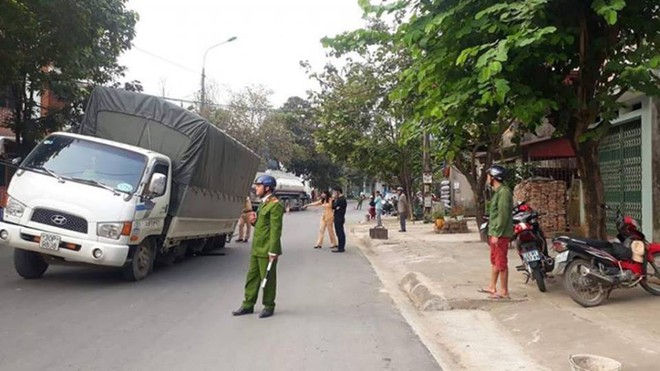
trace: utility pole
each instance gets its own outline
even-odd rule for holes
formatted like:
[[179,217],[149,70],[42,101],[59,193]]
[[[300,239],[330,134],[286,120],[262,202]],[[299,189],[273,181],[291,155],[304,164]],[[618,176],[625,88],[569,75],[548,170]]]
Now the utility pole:
[[[424,129],[422,141],[423,157],[423,189],[422,193],[424,214],[431,213],[432,203],[431,194],[432,176],[431,163],[430,165],[429,146],[430,136],[428,132]],[[428,196],[428,202],[426,201]]]
[[202,116],[205,111],[206,101],[205,78],[206,77],[205,72],[205,63],[207,55],[210,50],[214,48],[233,41],[238,37],[234,36],[224,41],[211,46],[204,51],[203,60],[201,78],[201,86],[200,113]]
[[204,65],[202,69],[201,80],[201,87],[200,108],[200,113],[203,117],[203,114],[205,110],[205,98],[206,100],[205,93],[205,68]]

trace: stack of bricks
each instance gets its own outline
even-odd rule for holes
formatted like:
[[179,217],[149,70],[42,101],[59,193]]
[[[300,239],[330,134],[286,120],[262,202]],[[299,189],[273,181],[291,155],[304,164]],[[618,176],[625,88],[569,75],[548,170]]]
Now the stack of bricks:
[[464,219],[460,220],[451,220],[445,221],[443,228],[439,229],[436,227],[434,227],[436,233],[448,234],[463,233],[467,233],[469,232],[467,224],[467,220]]
[[516,186],[513,193],[514,197],[514,202],[525,201],[529,206],[540,214],[539,221],[542,229],[547,235],[554,232],[563,232],[566,228],[566,196],[567,190],[565,181],[545,180],[525,180]]

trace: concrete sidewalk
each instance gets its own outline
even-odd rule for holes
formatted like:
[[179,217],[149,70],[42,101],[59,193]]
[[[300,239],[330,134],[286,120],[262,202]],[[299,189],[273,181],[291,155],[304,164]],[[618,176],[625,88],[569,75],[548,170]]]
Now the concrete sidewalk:
[[514,270],[520,261],[515,251],[509,250],[510,284],[511,300],[491,300],[477,289],[486,286],[490,272],[488,245],[480,241],[475,222],[470,223],[472,233],[447,235],[434,233],[432,224],[409,224],[407,233],[398,232],[398,219],[386,218],[383,223],[389,230],[389,240],[371,240],[367,231],[373,224],[358,224],[351,227],[352,239],[358,242],[364,254],[369,259],[384,285],[403,314],[444,369],[497,370],[565,370],[569,368],[568,359],[571,354],[586,353],[613,358],[624,364],[624,370],[654,370],[660,368],[660,320],[656,320],[660,306],[660,299],[649,294],[640,288],[616,290],[600,307],[587,309],[573,302],[562,287],[561,277],[547,279],[547,293],[540,293],[533,280],[525,284],[523,274]]

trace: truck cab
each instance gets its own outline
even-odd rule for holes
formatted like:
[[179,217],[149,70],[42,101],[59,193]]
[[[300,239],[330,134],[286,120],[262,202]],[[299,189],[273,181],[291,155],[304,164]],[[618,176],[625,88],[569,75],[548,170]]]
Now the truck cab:
[[[162,234],[168,209],[171,189],[171,161],[167,156],[137,147],[76,134],[56,133],[43,140],[24,160],[10,183],[7,203],[0,226],[0,243],[15,248],[15,269],[24,278],[39,278],[51,263],[70,262],[117,267],[123,267],[131,256],[131,245],[138,246],[149,236]],[[150,267],[150,262],[141,263]]]

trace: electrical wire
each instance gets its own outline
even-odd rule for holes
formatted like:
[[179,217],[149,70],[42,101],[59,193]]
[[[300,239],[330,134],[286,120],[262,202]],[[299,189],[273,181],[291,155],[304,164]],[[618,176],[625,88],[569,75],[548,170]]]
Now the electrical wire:
[[198,74],[199,72],[175,62],[161,56],[155,54],[139,47],[134,45],[133,48],[139,51],[152,57],[160,60],[180,68],[187,71],[191,73]]

